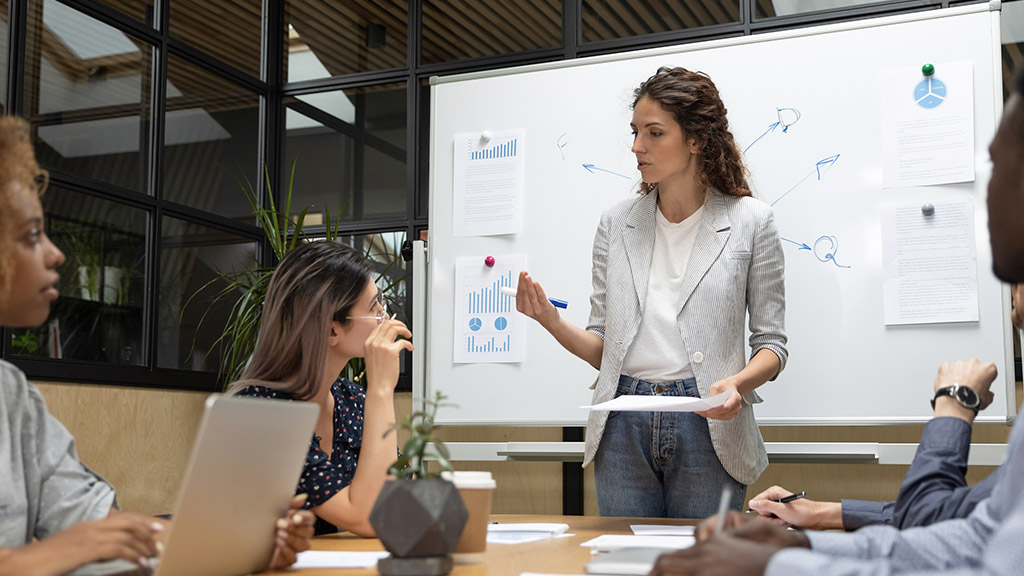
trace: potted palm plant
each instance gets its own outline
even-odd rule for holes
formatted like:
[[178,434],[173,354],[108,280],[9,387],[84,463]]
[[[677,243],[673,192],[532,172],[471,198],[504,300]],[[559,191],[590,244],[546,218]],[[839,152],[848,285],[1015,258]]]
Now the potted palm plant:
[[[266,266],[256,263],[252,267],[235,272],[221,273],[198,289],[187,300],[181,311],[182,318],[187,308],[199,297],[215,286],[221,286],[209,301],[207,311],[223,299],[234,301],[227,321],[216,340],[211,344],[209,352],[218,347],[222,349],[219,371],[224,386],[240,378],[254,351],[267,289],[275,266]],[[310,206],[306,206],[295,218],[290,217],[296,164],[293,163],[287,188],[282,197],[283,209],[277,210],[268,173],[266,182],[269,207],[264,209],[260,204],[253,186],[247,180],[239,182],[240,187],[250,205],[260,227],[265,235],[277,261],[283,259],[287,253],[301,242],[309,241],[302,227]],[[324,207],[325,228],[323,238],[329,241],[339,241],[339,229],[345,206],[343,202],[332,221],[330,208]],[[358,384],[363,371],[363,359],[358,358],[348,362],[343,375]],[[398,262],[399,254],[372,254],[386,259],[386,264],[375,280],[379,283]],[[393,301],[393,293],[405,276],[380,286],[386,298]],[[366,258],[372,257],[368,246]],[[201,327],[206,314],[198,321]]]
[[368,519],[391,557],[379,560],[378,571],[386,576],[441,576],[450,572],[453,564],[451,553],[455,550],[468,516],[460,494],[452,482],[439,478],[440,471],[431,471],[427,460],[435,460],[439,468],[452,471],[448,451],[444,444],[436,435],[435,414],[445,397],[438,392],[433,400],[426,401],[424,409],[415,411],[393,427],[410,433],[400,455],[388,471],[397,478],[385,483]]

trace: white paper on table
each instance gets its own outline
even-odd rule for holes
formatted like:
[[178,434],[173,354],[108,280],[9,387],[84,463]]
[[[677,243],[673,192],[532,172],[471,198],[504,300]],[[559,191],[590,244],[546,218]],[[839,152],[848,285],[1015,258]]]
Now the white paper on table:
[[480,133],[462,133],[454,135],[453,228],[453,237],[515,234],[520,231],[523,194],[525,143],[525,131],[521,129],[495,132],[486,142]]
[[933,77],[924,77],[919,67],[888,68],[881,72],[883,188],[932,185],[971,181],[975,179],[974,113],[973,98],[973,64],[969,61],[936,63]]
[[389,553],[385,551],[306,551],[298,554],[296,562],[290,568],[297,569],[334,568],[373,568],[380,559],[388,557]]
[[979,316],[976,250],[974,228],[974,203],[972,197],[933,201],[934,212],[930,217],[923,214],[919,203],[883,206],[882,220],[884,280],[883,288],[885,325],[951,322],[978,322]]
[[560,536],[568,530],[568,524],[550,523],[496,523],[488,525],[487,543],[522,543],[548,539]]
[[732,392],[727,391],[707,398],[696,398],[681,396],[653,396],[623,395],[609,401],[593,405],[580,407],[601,411],[646,411],[669,412],[692,412],[703,411],[723,405]]
[[631,548],[642,547],[651,548],[682,549],[692,547],[696,542],[695,536],[619,535],[602,535],[581,544],[581,546],[589,547],[595,552],[609,551],[624,548]]
[[651,536],[655,535],[676,536],[695,536],[696,526],[664,525],[631,525],[630,527],[635,535],[640,535]]
[[[555,576],[557,575],[546,573],[524,572],[518,576]],[[584,574],[566,575],[562,575],[558,575],[559,576],[589,576]]]

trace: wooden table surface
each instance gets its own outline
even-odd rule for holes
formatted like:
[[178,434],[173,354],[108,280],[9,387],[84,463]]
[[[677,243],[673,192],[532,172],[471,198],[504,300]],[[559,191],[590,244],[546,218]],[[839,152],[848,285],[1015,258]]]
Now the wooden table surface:
[[[450,576],[517,576],[523,572],[536,572],[560,574],[583,574],[585,565],[591,558],[590,549],[579,544],[603,534],[631,534],[630,524],[693,525],[698,521],[690,520],[651,518],[631,518],[586,516],[492,515],[491,521],[513,523],[534,522],[564,523],[569,525],[568,532],[573,536],[518,544],[488,544],[484,563],[456,565]],[[312,550],[361,551],[378,551],[384,549],[379,540],[360,538],[349,534],[318,537],[313,539]],[[302,574],[325,576],[333,575],[354,576],[378,576],[376,567],[368,569],[317,569],[268,572],[264,574],[280,576]]]

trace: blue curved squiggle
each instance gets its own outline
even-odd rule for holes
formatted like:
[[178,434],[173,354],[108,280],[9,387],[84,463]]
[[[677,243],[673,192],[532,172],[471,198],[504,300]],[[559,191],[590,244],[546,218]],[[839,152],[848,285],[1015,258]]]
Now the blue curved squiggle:
[[[814,243],[813,252],[816,258],[821,262],[831,262],[840,268],[851,268],[851,266],[839,264],[835,257],[835,255],[838,250],[838,239],[834,236],[829,236],[825,235],[818,238]],[[819,248],[823,243],[823,241],[827,241],[831,245],[819,254]]]

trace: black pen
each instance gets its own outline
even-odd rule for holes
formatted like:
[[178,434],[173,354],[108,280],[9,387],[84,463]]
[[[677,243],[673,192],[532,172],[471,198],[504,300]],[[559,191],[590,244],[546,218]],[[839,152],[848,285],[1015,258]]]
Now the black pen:
[[804,498],[806,495],[804,490],[799,493],[795,493],[778,500],[778,502],[783,503],[789,503],[796,500]]

